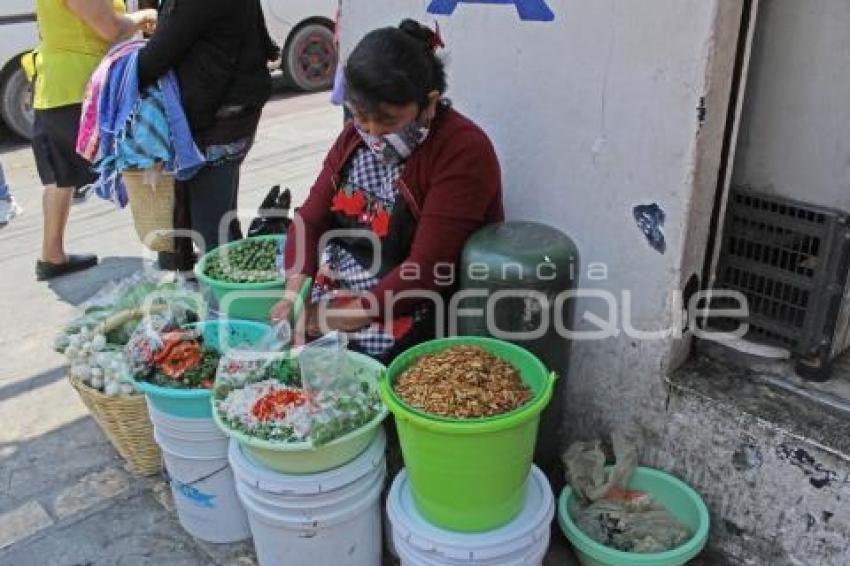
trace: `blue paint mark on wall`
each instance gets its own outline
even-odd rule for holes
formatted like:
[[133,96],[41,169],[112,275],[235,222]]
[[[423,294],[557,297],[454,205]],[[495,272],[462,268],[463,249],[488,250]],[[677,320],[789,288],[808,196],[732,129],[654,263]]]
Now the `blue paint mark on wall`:
[[666,240],[661,228],[664,224],[665,220],[665,213],[656,203],[648,205],[638,205],[633,208],[633,214],[637,225],[644,234],[651,247],[656,251],[662,254],[666,252]]
[[515,5],[521,20],[528,21],[553,21],[555,18],[553,11],[550,9],[545,0],[432,0],[427,10],[430,14],[445,15],[450,15],[454,12],[458,5],[462,3],[471,4],[511,4]]

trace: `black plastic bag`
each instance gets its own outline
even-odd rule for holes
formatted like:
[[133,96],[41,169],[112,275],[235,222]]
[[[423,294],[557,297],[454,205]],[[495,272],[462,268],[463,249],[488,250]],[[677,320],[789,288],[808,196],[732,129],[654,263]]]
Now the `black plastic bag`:
[[248,237],[267,235],[285,234],[291,222],[289,215],[291,204],[291,193],[288,188],[282,191],[279,185],[275,185],[269,192],[261,204],[257,212],[257,217],[252,220],[248,232]]

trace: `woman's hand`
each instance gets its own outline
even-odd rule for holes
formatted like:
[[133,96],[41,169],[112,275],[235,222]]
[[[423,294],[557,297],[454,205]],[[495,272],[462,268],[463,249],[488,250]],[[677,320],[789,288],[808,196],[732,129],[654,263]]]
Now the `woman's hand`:
[[156,10],[152,9],[144,9],[126,15],[133,25],[136,31],[140,31],[148,35],[152,34],[156,29],[158,15]]
[[273,326],[289,319],[291,313],[294,307],[294,301],[290,298],[287,297],[280,300],[273,306],[269,313],[269,319]]
[[307,278],[305,275],[291,275],[286,282],[283,298],[273,306],[269,313],[269,319],[272,324],[277,324],[290,318],[295,302],[302,287]]
[[[283,298],[270,309],[269,314],[269,319],[273,326],[286,321],[290,321],[297,300],[302,287],[308,277],[301,275],[293,275],[287,279]],[[292,325],[292,343],[297,346],[304,344],[305,331],[307,319],[307,314],[312,306],[309,300],[309,292],[304,306],[298,319]]]

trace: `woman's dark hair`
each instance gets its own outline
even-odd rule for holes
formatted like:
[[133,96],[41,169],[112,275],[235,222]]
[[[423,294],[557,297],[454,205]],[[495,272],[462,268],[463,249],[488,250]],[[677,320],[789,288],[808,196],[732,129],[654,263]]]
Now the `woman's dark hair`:
[[359,42],[350,55],[345,66],[346,99],[358,109],[366,114],[377,114],[381,103],[396,105],[404,105],[416,102],[422,109],[427,105],[429,92],[436,91],[443,93],[447,90],[444,62],[434,53],[439,39],[434,31],[410,19],[406,19],[397,27],[387,27],[372,31]]

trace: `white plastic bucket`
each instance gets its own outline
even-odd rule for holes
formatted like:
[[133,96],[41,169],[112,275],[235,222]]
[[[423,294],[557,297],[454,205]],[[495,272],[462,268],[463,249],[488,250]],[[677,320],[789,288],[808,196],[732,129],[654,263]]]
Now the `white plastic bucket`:
[[173,416],[156,409],[152,404],[148,404],[149,412],[154,429],[154,438],[160,446],[167,446],[169,451],[179,454],[185,454],[197,458],[227,458],[229,439],[218,427],[212,418],[182,418]]
[[438,528],[426,522],[416,510],[408,482],[406,471],[402,471],[394,481],[387,500],[387,515],[392,526],[391,545],[403,566],[542,566],[549,545],[551,524],[555,511],[555,500],[547,480],[538,468],[533,467],[527,483],[527,493],[525,505],[516,519],[501,528],[483,533],[457,533]]
[[[162,451],[180,524],[191,535],[201,540],[214,543],[231,543],[250,538],[250,530],[246,515],[235,489],[233,476],[227,457],[228,440],[211,419],[178,419],[151,408],[150,413],[154,428],[154,436]],[[184,430],[182,421],[191,421]]]
[[159,427],[176,431],[204,433],[210,433],[217,432],[221,434],[219,429],[212,418],[192,418],[178,417],[164,412],[158,409],[152,404],[148,404],[148,409],[152,422]]
[[154,438],[161,447],[167,446],[173,452],[180,454],[187,454],[195,458],[211,458],[226,459],[229,440],[226,435],[200,434],[196,436],[192,432],[178,433],[154,426]]
[[248,458],[235,440],[231,443],[229,455],[236,481],[237,491],[247,512],[258,560],[260,566],[380,566],[382,562],[382,524],[380,498],[386,474],[385,450],[386,437],[382,429],[367,449],[351,463],[326,472],[301,475],[282,474],[260,466]]

